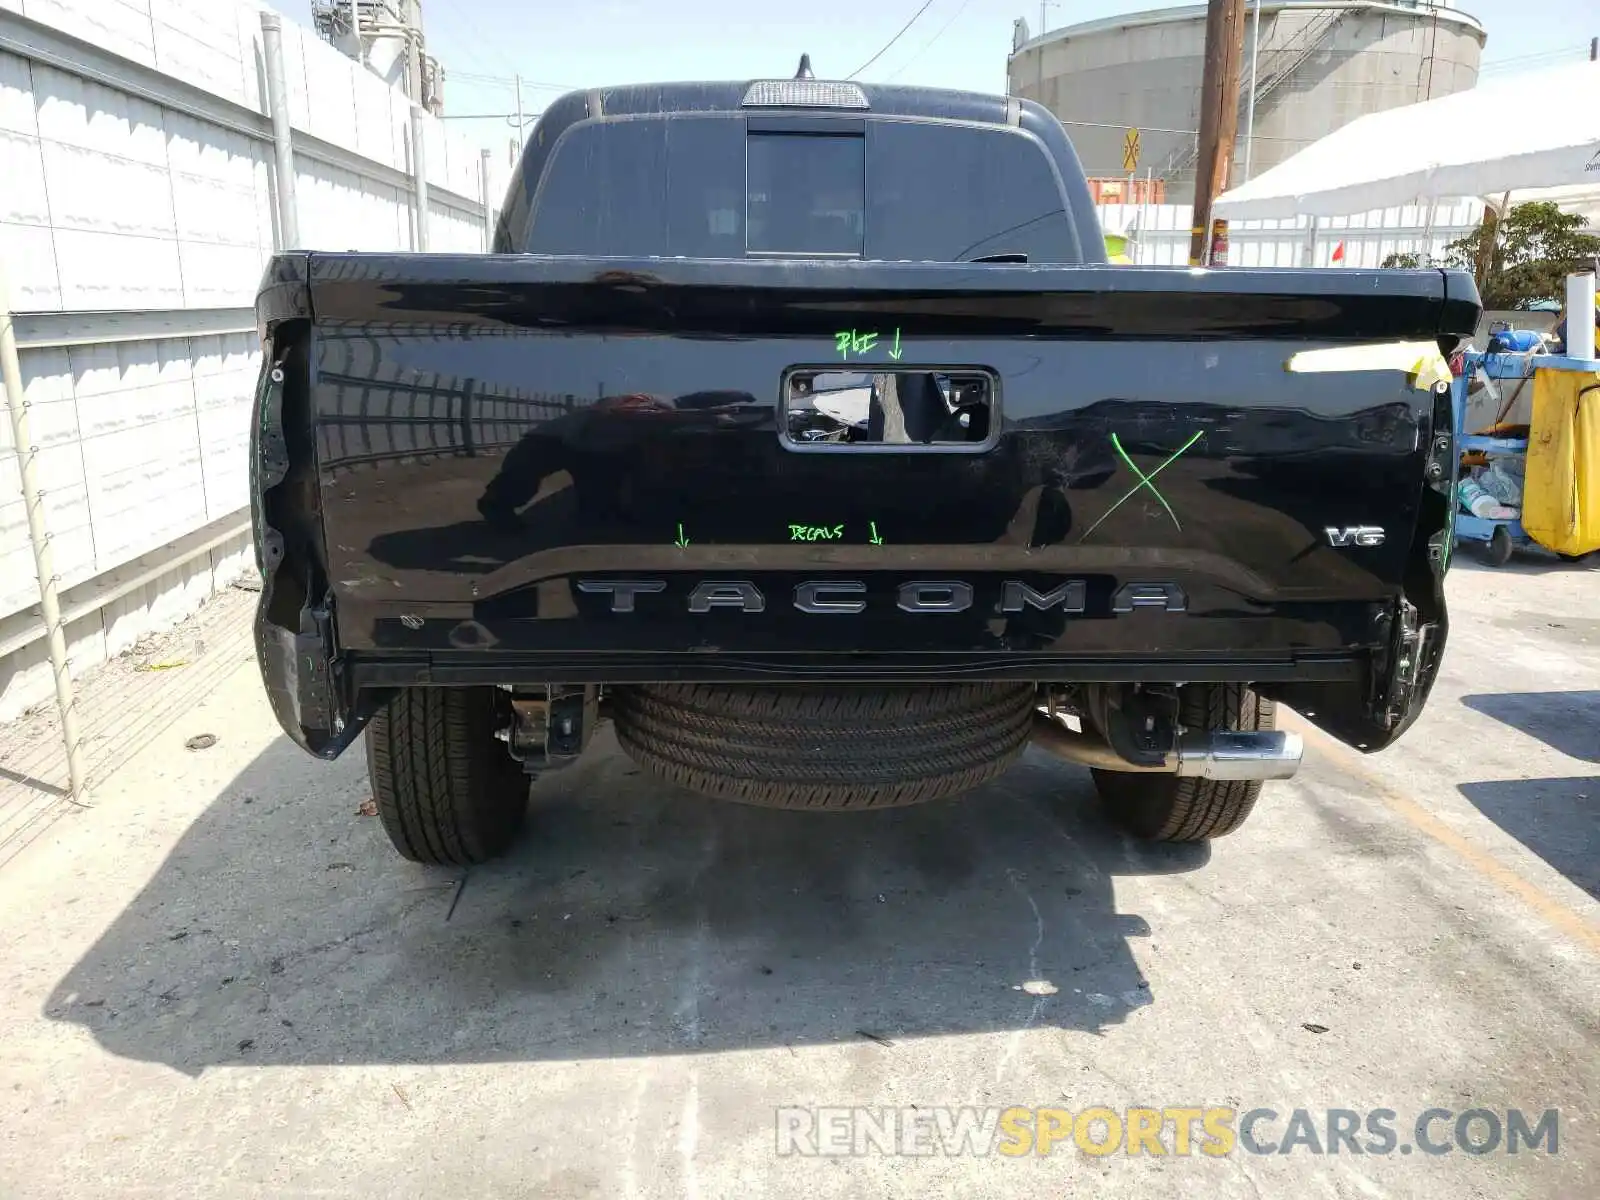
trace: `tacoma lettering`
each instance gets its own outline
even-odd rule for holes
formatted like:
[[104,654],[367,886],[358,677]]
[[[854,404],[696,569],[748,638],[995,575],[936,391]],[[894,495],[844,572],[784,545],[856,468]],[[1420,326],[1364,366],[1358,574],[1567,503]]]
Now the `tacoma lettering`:
[[[1088,581],[1069,578],[1049,588],[1011,579],[981,586],[995,599],[984,602],[1001,614],[1018,614],[1030,609],[1080,615],[1088,610]],[[905,613],[961,613],[974,607],[977,587],[963,580],[925,580],[899,584],[894,595],[895,606]],[[862,580],[838,579],[804,581],[793,588],[793,605],[799,611],[814,615],[862,613],[868,606],[868,585]],[[702,614],[716,610],[762,613],[766,608],[766,597],[756,584],[747,580],[696,580],[688,593],[687,608],[691,613]],[[1184,589],[1173,583],[1126,584],[1114,592],[1110,610],[1118,615],[1151,608],[1179,614],[1187,609]],[[662,593],[669,588],[666,580],[615,579],[603,580],[578,579],[575,588],[582,594],[609,595],[611,613],[630,614],[637,612],[638,596]]]
[[1082,613],[1086,610],[1087,588],[1083,580],[1069,580],[1047,593],[1041,593],[1019,581],[1007,581],[1003,584],[1001,611],[1007,613],[1019,613],[1029,606],[1043,611],[1058,608],[1071,613]]

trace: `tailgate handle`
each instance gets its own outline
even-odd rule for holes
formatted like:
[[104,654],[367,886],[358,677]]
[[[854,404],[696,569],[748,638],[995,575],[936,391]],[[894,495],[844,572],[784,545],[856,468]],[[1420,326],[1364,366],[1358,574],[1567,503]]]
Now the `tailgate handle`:
[[898,367],[886,368],[875,365],[869,370],[842,370],[837,367],[791,367],[783,377],[780,435],[785,447],[799,451],[836,452],[980,452],[994,446],[999,431],[998,380],[992,371],[980,368]]

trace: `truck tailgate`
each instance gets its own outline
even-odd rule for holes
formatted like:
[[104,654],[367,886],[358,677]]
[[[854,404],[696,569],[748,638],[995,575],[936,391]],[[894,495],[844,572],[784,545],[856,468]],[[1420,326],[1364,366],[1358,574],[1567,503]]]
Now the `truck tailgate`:
[[[520,256],[317,256],[300,259],[304,276],[263,293],[263,320],[311,309],[309,408],[326,568],[342,650],[590,652],[1016,652],[1076,659],[1329,660],[1382,639],[1373,616],[1400,594],[1417,529],[1438,398],[1400,369],[1293,373],[1285,365],[1300,350],[1440,337],[1470,327],[1476,305],[1439,272],[1296,272],[924,264],[577,260]],[[780,437],[783,382],[796,367],[861,372],[918,369],[979,372],[993,381],[994,433],[987,445],[840,454]],[[1038,596],[1070,584],[1060,605],[1004,605],[1019,583]],[[795,590],[808,583],[847,583],[808,609]]]

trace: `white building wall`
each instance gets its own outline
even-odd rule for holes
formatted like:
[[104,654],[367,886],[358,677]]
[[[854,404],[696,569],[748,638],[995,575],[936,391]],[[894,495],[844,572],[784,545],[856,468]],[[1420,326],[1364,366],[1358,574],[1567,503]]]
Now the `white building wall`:
[[[0,0],[0,253],[22,342],[21,361],[48,528],[66,611],[81,610],[119,581],[155,576],[102,609],[81,614],[68,629],[76,673],[190,611],[249,561],[247,537],[235,536],[163,572],[163,562],[242,523],[246,516],[248,419],[259,360],[251,307],[263,267],[275,244],[275,217],[259,5],[243,0]],[[300,242],[311,249],[409,250],[415,247],[415,210],[410,189],[410,101],[287,17],[282,38],[295,147]],[[9,421],[0,420],[0,720],[51,694],[37,608],[37,586]],[[474,253],[485,246],[477,148],[425,115],[430,250]],[[170,334],[73,344],[42,344],[27,331],[46,327],[34,315],[97,312],[131,317],[167,309]],[[492,195],[498,200],[506,168],[493,162]]]

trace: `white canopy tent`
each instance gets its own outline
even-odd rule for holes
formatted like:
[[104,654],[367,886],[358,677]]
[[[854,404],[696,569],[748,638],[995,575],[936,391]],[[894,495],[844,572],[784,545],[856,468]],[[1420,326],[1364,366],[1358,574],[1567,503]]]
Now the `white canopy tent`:
[[1600,63],[1587,62],[1503,78],[1462,93],[1360,117],[1248,182],[1219,196],[1214,206],[1214,216],[1236,220],[1339,216],[1439,199],[1478,196],[1499,208],[1508,192],[1519,202],[1551,198],[1600,222]]

